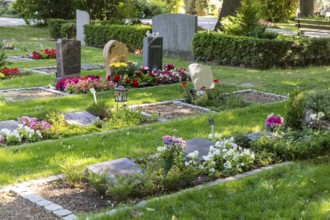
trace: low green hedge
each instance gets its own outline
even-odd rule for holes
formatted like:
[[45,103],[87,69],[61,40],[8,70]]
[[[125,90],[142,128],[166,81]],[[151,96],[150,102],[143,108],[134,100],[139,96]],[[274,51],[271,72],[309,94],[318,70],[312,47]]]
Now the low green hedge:
[[150,26],[134,25],[88,25],[84,26],[85,34],[85,41],[87,45],[92,46],[98,47],[102,47],[110,40],[117,40],[125,43],[129,50],[143,49],[143,38],[148,30],[152,31]]
[[75,22],[71,20],[57,19],[48,19],[48,23],[50,35],[50,37],[54,39],[65,38],[73,38],[76,34],[76,27]]
[[293,68],[311,65],[330,65],[330,39],[324,38],[303,38],[294,40],[278,39],[273,40],[248,37],[226,35],[214,32],[199,32],[195,34],[193,41],[194,53],[196,60],[206,62],[210,62],[222,65],[240,66],[261,69],[266,69],[276,67],[284,68],[289,67]]

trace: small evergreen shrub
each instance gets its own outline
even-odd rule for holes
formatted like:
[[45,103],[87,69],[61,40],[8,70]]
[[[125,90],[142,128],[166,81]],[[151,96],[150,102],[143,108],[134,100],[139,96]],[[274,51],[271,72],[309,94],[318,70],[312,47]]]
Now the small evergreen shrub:
[[330,90],[316,90],[318,91],[313,91],[307,94],[305,102],[305,108],[307,109],[311,109],[315,112],[322,112],[324,113],[326,118],[329,119],[330,119]]
[[6,61],[7,56],[6,55],[3,47],[2,46],[1,44],[0,46],[0,70],[5,66],[7,62]]
[[110,40],[117,40],[125,43],[128,49],[132,50],[143,49],[143,38],[148,30],[151,31],[151,26],[133,25],[87,25],[84,27],[85,31],[85,40],[87,45],[97,47],[102,47]]
[[92,114],[98,117],[103,120],[111,117],[111,112],[109,108],[106,104],[105,102],[99,102],[96,104],[94,103],[88,107],[87,108],[86,110]]

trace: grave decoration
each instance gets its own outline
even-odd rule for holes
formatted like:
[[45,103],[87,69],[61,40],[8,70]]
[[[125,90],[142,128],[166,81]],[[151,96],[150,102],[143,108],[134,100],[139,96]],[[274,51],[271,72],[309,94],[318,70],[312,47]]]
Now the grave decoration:
[[34,51],[29,55],[33,58],[32,59],[38,60],[39,59],[55,59],[56,57],[56,50],[54,49],[50,49],[46,48],[45,50],[35,51]]
[[25,69],[21,70],[17,68],[9,68],[5,67],[2,69],[0,69],[0,80],[2,80],[14,77],[19,77],[25,75],[27,75],[31,73],[31,71]]
[[101,78],[100,76],[94,75],[88,75],[90,76],[82,77],[69,77],[61,79],[55,86],[57,90],[64,91],[70,93],[78,93],[76,94],[82,93],[86,93],[92,88],[99,92],[100,91],[106,91],[112,89],[113,85],[112,81],[107,80],[107,78]]
[[16,40],[13,38],[12,37],[12,41],[7,41],[5,38],[2,42],[3,46],[3,48],[7,50],[11,50],[15,49],[16,44]]
[[121,85],[127,88],[136,88],[150,86],[154,86],[164,84],[170,84],[189,80],[189,77],[185,69],[183,68],[176,69],[173,64],[166,64],[164,69],[160,70],[155,70],[151,71],[149,67],[143,66],[137,69],[133,63],[127,63],[119,62],[111,64],[114,74],[105,78],[101,78],[100,76],[92,75],[85,77],[69,77],[61,79],[56,85],[56,90],[64,91],[70,93],[86,93],[90,88],[94,88],[97,91],[105,91],[111,89],[113,85]]

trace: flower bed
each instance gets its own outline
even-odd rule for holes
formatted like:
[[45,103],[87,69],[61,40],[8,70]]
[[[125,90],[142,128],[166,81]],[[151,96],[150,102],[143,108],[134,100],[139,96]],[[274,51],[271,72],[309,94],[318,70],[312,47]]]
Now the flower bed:
[[52,59],[56,58],[56,50],[54,49],[50,49],[46,48],[45,50],[35,51],[33,51],[31,56],[33,60],[34,59]]
[[0,69],[0,79],[6,79],[14,77],[26,75],[30,74],[30,71],[26,70],[22,70],[22,72],[20,69],[16,68],[9,68],[5,67],[2,69]]
[[134,64],[119,63],[115,63],[110,66],[114,74],[106,78],[102,78],[99,76],[92,75],[85,77],[71,77],[62,79],[59,83],[56,84],[56,89],[62,91],[70,93],[86,93],[90,88],[94,88],[97,91],[103,91],[110,90],[113,85],[122,85],[131,88],[137,88],[149,86],[153,86],[165,84],[170,84],[190,80],[189,76],[187,72],[184,68],[175,69],[174,64],[169,64],[165,65],[164,69],[160,70],[150,70],[149,67],[141,66],[140,68],[136,68]]

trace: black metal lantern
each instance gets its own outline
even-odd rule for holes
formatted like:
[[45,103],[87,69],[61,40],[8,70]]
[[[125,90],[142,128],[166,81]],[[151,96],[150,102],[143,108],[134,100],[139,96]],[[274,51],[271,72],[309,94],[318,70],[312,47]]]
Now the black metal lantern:
[[114,94],[115,102],[117,102],[117,112],[118,110],[118,102],[126,102],[127,100],[127,93],[128,89],[122,86],[119,86],[114,88]]

